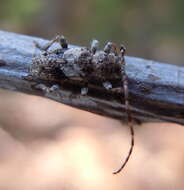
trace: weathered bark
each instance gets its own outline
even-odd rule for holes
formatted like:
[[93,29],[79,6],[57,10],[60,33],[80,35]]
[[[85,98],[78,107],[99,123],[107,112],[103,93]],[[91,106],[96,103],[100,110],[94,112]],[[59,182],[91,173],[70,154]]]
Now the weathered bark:
[[[34,48],[33,39],[43,44],[47,41],[42,39],[8,32],[0,31],[0,88],[11,90],[19,91],[24,93],[37,95],[45,97],[82,109],[95,113],[122,120],[122,116],[125,116],[124,106],[122,100],[123,94],[102,89],[96,86],[90,87],[88,95],[84,96],[80,95],[80,89],[77,89],[74,84],[59,86],[61,87],[53,92],[45,92],[34,88],[35,85],[41,83],[49,86],[55,83],[52,82],[44,81],[33,81],[25,80],[25,78],[29,73],[28,69],[31,63],[33,54],[40,53]],[[126,56],[126,70],[129,80],[129,85],[130,101],[133,117],[135,120],[143,122],[146,121],[166,121],[184,124],[184,68],[173,65],[165,64],[149,60]]]

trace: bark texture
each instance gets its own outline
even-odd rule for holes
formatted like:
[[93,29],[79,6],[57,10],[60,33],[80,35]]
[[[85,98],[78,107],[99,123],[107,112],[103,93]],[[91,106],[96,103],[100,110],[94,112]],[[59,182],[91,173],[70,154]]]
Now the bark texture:
[[[123,94],[119,91],[113,92],[109,90],[105,90],[96,86],[90,86],[88,95],[84,96],[80,95],[80,87],[78,87],[74,84],[69,84],[57,83],[60,87],[54,91],[48,92],[34,87],[39,84],[43,84],[49,87],[56,83],[52,81],[39,81],[41,80],[34,81],[24,80],[29,73],[29,69],[33,55],[40,53],[35,47],[33,41],[35,40],[42,44],[46,44],[46,40],[34,37],[2,31],[0,31],[0,88],[22,92],[46,97],[65,104],[85,110],[98,114],[122,120],[126,115],[123,102],[122,101]],[[126,70],[129,80],[129,99],[133,118],[137,121],[143,122],[148,121],[167,121],[182,124],[184,124],[184,67],[166,64],[140,58],[126,56]]]

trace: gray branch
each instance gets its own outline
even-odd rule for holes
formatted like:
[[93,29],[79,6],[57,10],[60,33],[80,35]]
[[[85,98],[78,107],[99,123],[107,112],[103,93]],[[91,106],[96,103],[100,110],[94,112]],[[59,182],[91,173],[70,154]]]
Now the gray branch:
[[[90,87],[88,95],[84,96],[80,95],[80,90],[76,88],[75,84],[65,85],[59,84],[60,88],[52,92],[46,92],[35,88],[36,85],[41,83],[47,86],[53,86],[55,83],[47,81],[34,81],[24,80],[29,73],[29,69],[33,55],[40,53],[35,47],[33,41],[37,41],[42,44],[44,44],[48,41],[42,39],[24,35],[0,31],[0,88],[37,95],[49,98],[62,103],[98,114],[117,119],[122,120],[122,117],[126,116],[123,102],[122,101],[123,94],[119,91],[114,92],[95,86]],[[178,66],[166,64],[144,59],[126,56],[126,70],[129,80],[129,91],[130,95],[129,99],[131,106],[132,114],[134,119],[139,122],[152,121],[166,121],[184,124],[184,68]]]

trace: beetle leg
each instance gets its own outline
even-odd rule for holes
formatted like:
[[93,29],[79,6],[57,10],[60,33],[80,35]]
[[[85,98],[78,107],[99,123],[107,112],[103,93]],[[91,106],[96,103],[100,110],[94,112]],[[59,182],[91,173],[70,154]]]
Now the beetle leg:
[[51,93],[57,90],[58,88],[59,90],[59,86],[57,84],[53,85],[50,87],[49,87],[44,84],[40,84],[42,83],[35,85],[34,88],[40,90],[41,90],[46,93]]
[[83,86],[81,89],[81,95],[85,96],[86,95],[88,94],[88,89],[89,91],[88,86],[88,82],[89,81],[85,80],[84,79]]
[[85,87],[81,88],[81,95],[87,95],[88,91],[88,87]]
[[112,89],[112,84],[108,81],[106,81],[102,83],[104,88],[108,90],[108,89]]
[[92,40],[91,44],[90,49],[93,55],[94,54],[95,54],[97,50],[99,45],[99,41],[97,40]]
[[68,48],[68,44],[64,36],[62,35],[57,35],[56,37],[44,45],[42,46],[36,41],[34,41],[35,46],[39,49],[45,51],[47,51],[53,44],[57,42],[58,43],[60,44],[62,48]]
[[108,54],[110,53],[112,48],[113,44],[112,42],[107,42],[107,43],[104,48],[104,52]]
[[123,56],[123,61],[124,59],[124,57],[126,50],[125,46],[122,44],[120,46],[120,53],[122,58]]

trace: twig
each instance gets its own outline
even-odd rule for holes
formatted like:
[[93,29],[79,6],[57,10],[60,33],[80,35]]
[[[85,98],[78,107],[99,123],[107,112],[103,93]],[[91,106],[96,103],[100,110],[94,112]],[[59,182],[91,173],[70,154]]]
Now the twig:
[[[96,86],[91,86],[88,95],[82,96],[79,89],[75,84],[64,84],[58,89],[52,92],[47,92],[47,93],[35,88],[36,84],[42,83],[48,86],[51,86],[56,83],[45,81],[29,81],[24,79],[29,73],[28,69],[30,66],[33,54],[37,54],[41,52],[36,51],[33,41],[37,41],[42,44],[46,44],[46,40],[38,38],[2,31],[0,31],[0,88],[22,92],[46,97],[68,105],[113,118],[120,119],[127,114],[121,111],[124,106],[121,101],[121,91],[112,92],[107,90],[104,90]],[[134,119],[141,122],[150,121],[166,121],[184,124],[184,68],[178,66],[166,64],[144,59],[126,56],[126,70],[129,80],[129,88],[131,111]]]

